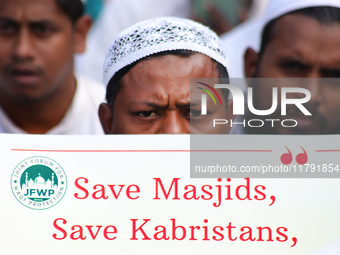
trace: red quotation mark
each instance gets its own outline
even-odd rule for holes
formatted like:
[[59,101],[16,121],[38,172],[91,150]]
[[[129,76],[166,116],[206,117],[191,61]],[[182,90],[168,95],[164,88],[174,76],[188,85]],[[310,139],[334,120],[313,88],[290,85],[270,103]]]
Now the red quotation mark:
[[[288,153],[286,153],[282,154],[281,158],[280,158],[282,163],[286,165],[292,163],[293,159],[293,157],[291,151],[285,146],[288,151]],[[300,146],[303,151],[303,153],[298,154],[295,159],[298,164],[303,165],[308,161],[308,157],[306,151]]]

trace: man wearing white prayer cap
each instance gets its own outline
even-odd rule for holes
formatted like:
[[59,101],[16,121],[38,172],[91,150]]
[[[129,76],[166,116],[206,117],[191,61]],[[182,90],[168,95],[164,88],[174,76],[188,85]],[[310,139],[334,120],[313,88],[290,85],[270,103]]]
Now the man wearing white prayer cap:
[[[192,120],[199,124],[201,119],[207,118],[216,119],[221,118],[225,119],[232,111],[231,107],[216,107],[204,117],[200,115],[201,108],[199,103],[194,105],[190,100],[190,78],[228,78],[227,66],[229,65],[219,38],[212,30],[196,22],[185,19],[169,17],[163,17],[138,23],[122,32],[114,41],[108,51],[104,66],[104,83],[107,87],[106,102],[100,106],[99,114],[105,134],[177,134],[190,133],[190,131],[208,133],[228,133],[230,128],[227,124],[215,129],[211,126],[200,125],[200,131],[194,130],[190,124]],[[215,89],[221,95],[221,103],[225,106],[232,103],[228,99],[228,90]]]
[[[245,69],[246,77],[269,78],[340,78],[340,0],[270,0],[265,16],[265,26],[263,30],[261,48],[259,54],[248,47],[245,56]],[[278,129],[264,130],[268,133],[291,134],[289,133],[300,134],[340,133],[340,87],[333,84],[323,84],[319,87],[316,82],[305,85],[311,93],[311,99],[304,105],[313,117],[306,117],[295,107],[287,111],[287,116],[280,116],[280,106],[271,118],[282,119],[295,119],[298,123],[296,128],[288,129],[278,125]],[[254,98],[254,103],[258,109],[269,109],[272,104],[272,86],[257,86],[257,93]],[[254,129],[246,131],[252,133]],[[261,132],[258,128],[255,132]],[[296,93],[295,98],[299,97]]]

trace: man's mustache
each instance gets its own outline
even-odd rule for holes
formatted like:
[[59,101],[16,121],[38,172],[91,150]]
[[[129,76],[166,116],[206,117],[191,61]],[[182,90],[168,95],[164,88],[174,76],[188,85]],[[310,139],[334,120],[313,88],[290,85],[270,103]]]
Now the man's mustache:
[[326,133],[328,126],[328,122],[325,116],[316,109],[317,108],[312,107],[308,107],[308,105],[305,105],[306,109],[312,114],[310,115],[305,115],[297,106],[293,105],[287,105],[287,117],[294,119],[295,116],[297,118],[301,117],[312,120],[313,126],[311,129],[315,129],[316,128],[320,130],[320,133]]
[[18,72],[22,71],[36,75],[40,75],[44,74],[44,69],[41,67],[31,62],[27,61],[16,61],[8,64],[3,67],[3,71],[8,74],[14,74]]

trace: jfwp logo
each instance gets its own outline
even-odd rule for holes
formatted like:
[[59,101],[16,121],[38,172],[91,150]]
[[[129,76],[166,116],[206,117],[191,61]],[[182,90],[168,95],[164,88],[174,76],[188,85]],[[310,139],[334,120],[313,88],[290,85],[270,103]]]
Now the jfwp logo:
[[42,210],[50,208],[57,204],[62,199],[66,192],[67,185],[67,181],[65,173],[61,166],[53,160],[45,157],[33,157],[24,160],[17,165],[12,174],[11,181],[11,186],[13,194],[20,203],[29,208],[38,210]]

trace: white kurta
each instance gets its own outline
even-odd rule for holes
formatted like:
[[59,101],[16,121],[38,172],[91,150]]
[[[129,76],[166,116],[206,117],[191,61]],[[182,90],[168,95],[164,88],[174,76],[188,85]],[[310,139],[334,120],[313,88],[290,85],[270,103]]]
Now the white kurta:
[[[77,88],[72,103],[64,117],[60,123],[45,134],[69,134],[71,135],[104,134],[100,122],[98,115],[99,104],[105,101],[105,89],[103,85],[90,81],[86,79],[77,77]],[[0,133],[5,133],[28,134],[17,126],[7,117],[5,112],[0,108]]]

